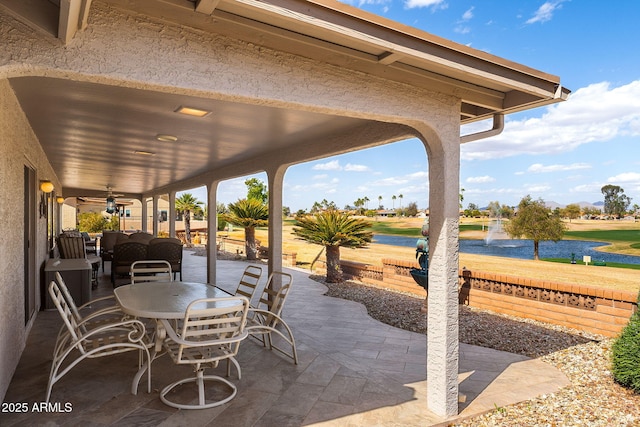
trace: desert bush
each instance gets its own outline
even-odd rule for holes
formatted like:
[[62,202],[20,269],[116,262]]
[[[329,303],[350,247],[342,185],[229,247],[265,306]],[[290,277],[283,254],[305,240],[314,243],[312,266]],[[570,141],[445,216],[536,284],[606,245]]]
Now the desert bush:
[[636,311],[631,317],[628,324],[623,330],[620,335],[614,342],[612,349],[612,371],[615,381],[626,387],[630,388],[635,392],[640,394],[640,312]]

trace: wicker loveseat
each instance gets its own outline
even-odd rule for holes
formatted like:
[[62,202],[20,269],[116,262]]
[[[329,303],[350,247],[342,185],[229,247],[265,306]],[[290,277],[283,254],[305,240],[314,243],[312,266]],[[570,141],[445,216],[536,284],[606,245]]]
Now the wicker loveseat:
[[129,277],[130,268],[132,263],[136,261],[151,260],[164,260],[170,262],[173,274],[180,273],[180,279],[182,279],[181,269],[182,261],[182,243],[180,240],[171,238],[153,238],[147,243],[130,238],[122,241],[114,246],[111,270],[111,278],[112,284],[115,288],[117,278],[123,276]]

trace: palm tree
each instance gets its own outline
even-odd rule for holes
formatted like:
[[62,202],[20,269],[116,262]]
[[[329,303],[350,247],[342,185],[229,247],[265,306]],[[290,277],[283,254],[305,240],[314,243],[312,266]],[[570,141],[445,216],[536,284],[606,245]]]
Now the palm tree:
[[379,204],[378,208],[381,209],[382,207],[382,206],[381,202],[383,198],[380,194],[378,197]]
[[395,209],[395,201],[397,197],[396,195],[392,195],[392,208]]
[[244,228],[245,238],[245,249],[247,260],[254,260],[258,259],[258,248],[255,237],[255,227],[263,227],[268,225],[268,206],[257,199],[240,199],[236,202],[228,205],[229,214],[221,215],[225,220],[233,224]]
[[360,248],[365,246],[372,241],[372,232],[367,230],[370,226],[370,222],[357,218],[353,218],[348,214],[332,209],[314,215],[298,218],[296,226],[293,230],[293,234],[313,244],[323,245],[326,250],[327,276],[325,280],[329,283],[337,283],[342,281],[342,272],[340,266],[340,247]]
[[183,193],[180,197],[175,200],[175,208],[178,213],[182,213],[184,218],[185,234],[186,243],[191,244],[190,225],[191,213],[201,212],[203,203],[196,198],[190,193]]
[[400,200],[400,209],[402,209],[402,204],[403,194],[399,194],[398,197]]

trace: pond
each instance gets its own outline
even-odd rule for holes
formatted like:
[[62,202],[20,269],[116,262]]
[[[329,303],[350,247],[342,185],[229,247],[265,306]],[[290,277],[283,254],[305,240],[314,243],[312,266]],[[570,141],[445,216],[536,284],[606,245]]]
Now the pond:
[[[562,240],[557,242],[547,241],[539,242],[539,258],[571,258],[571,253],[575,254],[576,260],[581,261],[583,256],[591,256],[592,262],[599,261],[632,264],[640,264],[640,256],[624,255],[597,251],[593,248],[609,245],[608,243],[591,241],[575,240]],[[460,239],[460,252],[465,253],[525,259],[533,259],[533,241],[520,239],[504,239],[492,240],[488,245],[485,240],[465,239]],[[384,244],[398,246],[404,246],[415,249],[417,238],[403,236],[383,235],[374,235],[373,242],[379,244]]]

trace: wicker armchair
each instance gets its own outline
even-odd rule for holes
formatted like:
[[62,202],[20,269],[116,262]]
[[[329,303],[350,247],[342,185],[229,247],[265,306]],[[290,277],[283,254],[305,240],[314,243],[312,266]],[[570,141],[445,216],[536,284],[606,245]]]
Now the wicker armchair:
[[170,265],[175,279],[177,273],[179,276],[182,281],[182,270],[183,244],[179,239],[171,238],[155,238],[149,242],[148,259],[153,260],[161,260],[168,261]]
[[116,280],[117,276],[125,276],[129,277],[131,265],[136,261],[146,260],[148,252],[148,245],[143,243],[126,241],[115,245],[113,251],[113,258],[111,268],[111,281],[113,286],[116,287]]

